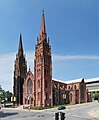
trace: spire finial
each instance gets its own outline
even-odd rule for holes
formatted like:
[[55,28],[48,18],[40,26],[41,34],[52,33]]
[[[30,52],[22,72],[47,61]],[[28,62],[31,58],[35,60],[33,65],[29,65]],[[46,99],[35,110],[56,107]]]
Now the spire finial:
[[44,13],[44,8],[42,11],[43,15]]

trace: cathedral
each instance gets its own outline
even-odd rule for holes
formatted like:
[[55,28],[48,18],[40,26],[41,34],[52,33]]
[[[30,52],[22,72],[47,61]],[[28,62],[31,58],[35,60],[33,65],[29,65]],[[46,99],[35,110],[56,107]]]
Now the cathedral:
[[25,57],[22,42],[22,36],[20,33],[20,38],[19,42],[18,53],[16,54],[16,58],[14,66],[14,84],[13,89],[14,95],[16,98],[16,103],[15,103],[17,106],[22,105],[28,104],[32,106],[49,106],[65,104],[74,104],[87,102],[89,101],[88,90],[86,89],[86,85],[83,78],[80,82],[68,83],[54,79],[52,79],[52,58],[50,41],[47,37],[45,22],[44,11],[42,13],[42,18],[39,37],[37,37],[37,41],[35,47],[34,66],[34,73],[32,73],[29,67],[29,71],[27,71],[27,61]]

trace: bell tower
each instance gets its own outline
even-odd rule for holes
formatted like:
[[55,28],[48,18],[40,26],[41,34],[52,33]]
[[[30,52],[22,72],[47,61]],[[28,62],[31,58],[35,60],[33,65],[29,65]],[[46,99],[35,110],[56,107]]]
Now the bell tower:
[[18,52],[16,55],[16,58],[14,68],[14,84],[13,89],[14,95],[16,98],[16,105],[22,105],[23,103],[23,87],[24,79],[26,75],[27,71],[27,63],[24,55],[22,41],[22,36],[20,33],[20,39],[19,43]]
[[52,64],[51,51],[51,47],[49,41],[49,37],[47,40],[47,37],[45,23],[44,11],[43,9],[42,15],[42,19],[41,23],[40,34],[39,39],[37,36],[37,42],[35,48],[35,52],[34,67],[34,82],[35,86],[34,90],[35,106],[51,106],[52,104]]

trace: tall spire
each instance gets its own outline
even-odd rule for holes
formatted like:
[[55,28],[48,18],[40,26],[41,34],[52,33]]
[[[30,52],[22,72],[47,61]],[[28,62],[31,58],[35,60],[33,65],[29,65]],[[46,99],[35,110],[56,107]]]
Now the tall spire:
[[23,54],[23,50],[22,39],[22,35],[20,33],[20,38],[18,51],[18,56],[24,55]]
[[41,41],[46,39],[46,30],[45,23],[44,10],[42,12],[42,18],[40,31],[40,39]]

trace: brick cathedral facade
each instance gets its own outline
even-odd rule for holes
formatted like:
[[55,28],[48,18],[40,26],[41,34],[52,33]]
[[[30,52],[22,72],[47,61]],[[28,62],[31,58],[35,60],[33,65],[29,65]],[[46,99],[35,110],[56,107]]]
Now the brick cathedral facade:
[[14,91],[14,95],[16,98],[16,105],[22,105],[29,104],[32,106],[48,106],[64,104],[68,103],[73,104],[87,102],[87,98],[88,96],[86,88],[86,85],[83,78],[81,81],[81,82],[66,84],[67,83],[59,81],[55,80],[52,80],[52,62],[51,47],[49,38],[47,38],[46,28],[45,23],[44,12],[43,10],[42,17],[40,32],[40,36],[38,37],[37,38],[37,42],[35,48],[34,67],[34,75],[31,71],[29,67],[29,71],[27,73],[27,64],[24,54],[22,43],[22,37],[20,34],[20,40],[19,44],[18,53],[16,56],[15,64],[14,69],[14,85],[13,89]]
[[13,89],[14,95],[16,98],[16,104],[18,105],[23,104],[23,88],[24,80],[26,76],[27,70],[27,64],[24,53],[23,52],[22,40],[22,36],[20,34],[20,39],[18,51],[18,54],[16,54],[16,58],[14,68],[14,84]]

